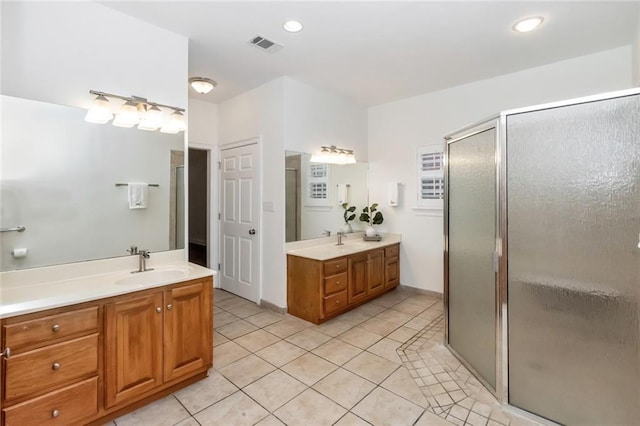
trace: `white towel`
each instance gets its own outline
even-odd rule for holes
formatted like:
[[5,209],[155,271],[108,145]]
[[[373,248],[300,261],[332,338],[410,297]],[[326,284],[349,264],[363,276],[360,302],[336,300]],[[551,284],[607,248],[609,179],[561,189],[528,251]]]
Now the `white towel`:
[[143,183],[136,182],[134,183],[128,183],[128,193],[129,209],[143,209],[147,208],[148,192],[148,183]]

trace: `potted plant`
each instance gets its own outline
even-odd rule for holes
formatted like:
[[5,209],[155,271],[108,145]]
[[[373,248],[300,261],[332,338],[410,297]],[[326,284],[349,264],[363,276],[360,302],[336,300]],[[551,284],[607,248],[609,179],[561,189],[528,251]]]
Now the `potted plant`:
[[368,237],[373,237],[376,235],[376,231],[373,225],[378,225],[383,223],[383,216],[381,212],[377,210],[378,204],[379,203],[375,203],[368,207],[364,207],[359,219],[362,222],[366,222],[368,225],[365,231],[365,235]]
[[356,216],[355,212],[356,208],[356,206],[348,206],[348,203],[344,203],[340,205],[343,207],[344,211],[343,216],[345,223],[345,225],[343,229],[343,232],[348,233],[352,233],[353,231],[352,226],[350,222],[354,220]]

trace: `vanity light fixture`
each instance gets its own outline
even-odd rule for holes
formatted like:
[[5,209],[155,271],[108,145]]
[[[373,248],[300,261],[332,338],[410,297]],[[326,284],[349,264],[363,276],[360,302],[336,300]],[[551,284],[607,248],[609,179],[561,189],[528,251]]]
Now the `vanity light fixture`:
[[188,79],[192,88],[201,94],[207,94],[217,86],[217,82],[211,79],[202,77],[192,77]]
[[519,21],[512,27],[514,31],[524,33],[532,31],[538,27],[544,20],[544,18],[540,16],[534,16],[536,17],[531,17],[523,19]]
[[[184,108],[182,108],[151,102],[144,98],[133,96],[129,97],[91,90],[90,93],[97,96],[88,111],[85,117],[85,121],[94,123],[105,124],[114,118],[109,98],[123,100],[126,102],[117,109],[113,124],[114,126],[130,128],[137,124],[139,129],[143,130],[154,131],[160,129],[165,133],[177,133],[185,130]],[[171,114],[165,114],[165,110],[170,110]]]
[[298,21],[294,20],[288,20],[290,21],[286,21],[283,25],[283,29],[288,32],[292,33],[296,33],[301,31],[303,29],[303,25]]
[[347,149],[339,148],[333,145],[329,146],[321,146],[321,151],[317,154],[313,154],[311,157],[310,162],[318,163],[341,164],[351,164],[356,163],[356,160],[352,150]]

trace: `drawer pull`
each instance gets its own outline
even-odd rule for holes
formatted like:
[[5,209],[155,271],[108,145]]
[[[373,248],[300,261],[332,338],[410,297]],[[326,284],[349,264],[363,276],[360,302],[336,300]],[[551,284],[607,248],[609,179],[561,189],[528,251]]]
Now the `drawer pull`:
[[52,327],[52,331],[54,332],[58,332],[60,330],[60,326],[58,324],[54,324]]
[[168,304],[167,306],[167,310],[171,310],[172,308],[172,304]]
[[9,359],[11,355],[11,351],[9,347],[8,347],[0,354],[3,356],[7,359]]
[[157,313],[161,313],[162,312],[162,308],[160,307],[156,307],[156,311]]
[[60,363],[56,362],[52,364],[52,370],[56,370],[60,369],[61,366]]
[[54,409],[51,414],[52,418],[56,418],[58,417],[60,413],[59,410],[55,409]]
[[336,269],[339,269],[340,267],[340,265],[336,265]]

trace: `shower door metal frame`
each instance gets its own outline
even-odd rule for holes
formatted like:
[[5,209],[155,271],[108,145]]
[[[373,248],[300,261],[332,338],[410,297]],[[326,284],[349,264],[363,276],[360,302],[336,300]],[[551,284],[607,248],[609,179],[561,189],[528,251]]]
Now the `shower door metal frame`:
[[[444,201],[444,291],[445,345],[448,349],[501,403],[506,403],[508,396],[508,372],[506,358],[507,351],[506,282],[501,276],[500,271],[502,267],[506,265],[506,257],[502,255],[506,250],[506,238],[501,238],[506,229],[505,208],[505,181],[506,173],[503,169],[505,152],[504,123],[505,119],[503,115],[491,117],[463,128],[445,136],[444,169],[445,182]],[[449,339],[449,146],[459,141],[495,128],[494,150],[495,154],[495,198],[496,214],[494,219],[495,225],[494,257],[495,303],[496,384],[495,389],[462,357],[450,346]]]
[[[509,116],[526,113],[637,95],[640,95],[640,87],[612,92],[521,108],[506,110],[496,115],[462,128],[445,136],[444,165],[445,176],[444,213],[444,293],[445,345],[458,360],[469,369],[498,400],[512,411],[524,417],[548,425],[557,425],[553,421],[509,404],[508,337],[508,280],[507,195],[507,120]],[[449,145],[492,128],[496,129],[495,154],[496,188],[496,259],[494,263],[496,276],[496,387],[495,392],[479,375],[449,344],[449,172]]]

